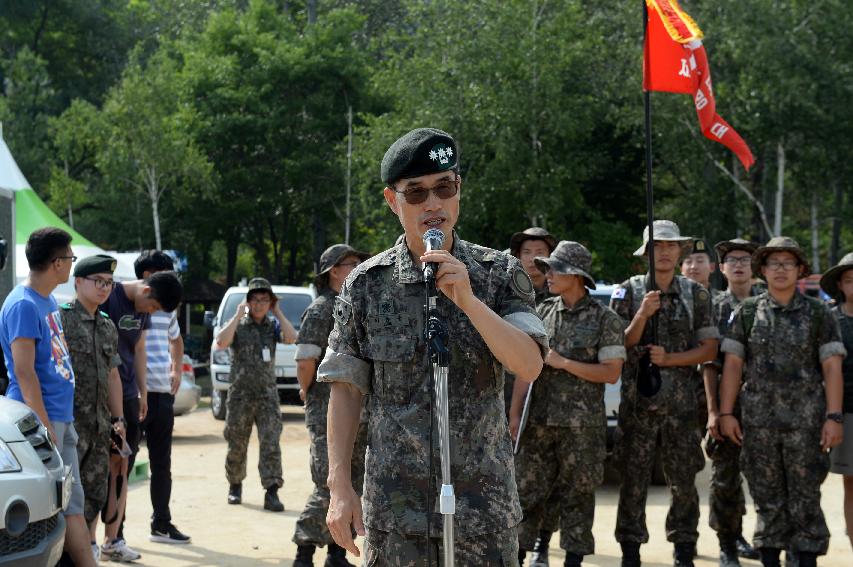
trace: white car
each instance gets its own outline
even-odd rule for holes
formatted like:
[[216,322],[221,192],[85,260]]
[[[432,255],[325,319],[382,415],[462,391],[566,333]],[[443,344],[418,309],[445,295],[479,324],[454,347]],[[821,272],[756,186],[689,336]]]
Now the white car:
[[71,467],[64,464],[46,429],[30,408],[19,402],[0,396],[0,566],[56,565],[62,553],[66,526],[62,511],[68,504],[71,492]]
[[[230,353],[228,349],[216,350],[215,339],[211,347],[211,357],[210,372],[212,388],[211,397],[211,410],[216,419],[225,419],[227,394],[230,383]],[[300,403],[298,395],[299,386],[296,377],[295,345],[278,344],[276,349],[275,362],[275,371],[278,390],[281,402]],[[273,285],[273,291],[278,297],[284,315],[298,331],[300,326],[302,314],[315,298],[316,294],[313,288],[304,287]],[[205,323],[214,330],[214,338],[221,327],[228,323],[234,315],[239,304],[245,300],[248,288],[244,286],[228,288],[215,315],[211,312],[205,312]]]
[[173,407],[173,414],[177,416],[192,412],[199,405],[201,394],[201,387],[196,384],[195,379],[195,373],[192,359],[186,353],[183,357],[182,370],[182,377],[180,386],[175,395]]

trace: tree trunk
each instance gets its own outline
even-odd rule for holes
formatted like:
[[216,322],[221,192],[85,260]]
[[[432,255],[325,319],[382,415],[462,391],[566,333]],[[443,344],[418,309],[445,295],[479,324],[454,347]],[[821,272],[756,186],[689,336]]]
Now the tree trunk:
[[832,222],[832,231],[829,258],[829,265],[832,266],[837,264],[839,260],[840,252],[841,217],[843,210],[843,199],[844,193],[836,176],[830,182],[834,196],[834,202]]
[[347,150],[346,192],[346,208],[345,231],[345,244],[350,244],[351,222],[351,181],[353,134],[352,127],[352,106],[348,105],[347,119],[348,127]]
[[155,196],[151,201],[152,213],[154,226],[155,236],[155,245],[157,250],[162,250],[162,245],[160,225],[159,212],[159,198]]
[[819,238],[818,211],[817,198],[816,193],[812,193],[810,210],[811,222],[810,224],[811,234],[812,266],[811,267],[813,273],[820,273]]
[[777,145],[777,185],[775,201],[773,236],[781,235],[782,231],[782,219],[784,196],[785,157],[785,151],[781,141]]
[[309,24],[315,24],[317,17],[317,8],[318,0],[307,0],[306,4],[308,21]]
[[236,269],[239,241],[239,232],[235,229],[230,231],[226,239],[226,286],[230,287],[235,284]]

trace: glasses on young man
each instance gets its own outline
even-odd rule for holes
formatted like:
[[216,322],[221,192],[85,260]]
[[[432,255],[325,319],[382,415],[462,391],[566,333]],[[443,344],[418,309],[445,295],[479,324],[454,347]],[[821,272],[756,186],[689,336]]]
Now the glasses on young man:
[[406,202],[413,205],[425,202],[428,198],[430,192],[434,192],[436,196],[443,200],[451,198],[457,194],[459,187],[458,176],[451,180],[443,180],[438,182],[435,186],[430,188],[420,187],[409,187],[403,190],[393,189],[396,193],[402,194]]
[[752,259],[751,256],[746,256],[742,257],[726,257],[722,263],[733,266],[737,265],[746,266],[750,264]]
[[77,261],[79,257],[72,255],[68,255],[70,256],[58,256],[53,259],[56,260],[61,260],[70,259],[73,263]]
[[270,304],[271,300],[267,298],[263,298],[253,297],[248,300],[249,303],[253,303],[263,305]]
[[796,269],[799,265],[799,263],[795,261],[769,261],[765,264],[768,269],[772,271],[776,271],[783,270],[787,272]]
[[105,290],[112,289],[115,284],[114,280],[109,280],[101,278],[85,276],[83,279],[93,282],[94,286],[98,289]]

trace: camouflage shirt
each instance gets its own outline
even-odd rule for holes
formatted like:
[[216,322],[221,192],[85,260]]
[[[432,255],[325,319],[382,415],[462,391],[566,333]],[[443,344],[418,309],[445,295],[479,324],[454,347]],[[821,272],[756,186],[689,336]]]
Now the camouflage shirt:
[[[572,308],[567,307],[560,297],[551,297],[538,306],[538,310],[549,336],[550,348],[562,356],[579,362],[596,363],[611,359],[626,359],[626,352],[624,346],[624,325],[619,316],[587,294]],[[540,377],[534,382],[528,422],[541,425],[578,427],[587,426],[606,426],[606,416],[604,404],[604,384],[593,383],[561,370],[546,365]]]
[[788,305],[782,306],[766,292],[754,298],[755,308],[751,329],[747,335],[747,325],[743,316],[743,304],[737,307],[722,346],[723,352],[734,354],[744,359],[743,385],[739,397],[744,425],[798,429],[818,427],[824,422],[826,407],[821,362],[832,356],[846,354],[841,338],[837,320],[830,315],[827,306],[818,300],[807,298],[797,291]]
[[[661,293],[661,306],[658,312],[658,344],[668,352],[684,352],[696,347],[703,340],[719,338],[719,332],[713,321],[710,293],[700,284],[681,276],[675,276],[669,290]],[[689,366],[660,368],[662,383],[659,393],[649,398],[637,395],[636,378],[635,374],[637,362],[648,344],[652,344],[652,327],[650,319],[646,324],[640,342],[628,350],[628,360],[623,370],[621,397],[623,406],[630,411],[634,409],[687,418],[694,417],[697,410],[696,395],[699,388],[699,376],[694,365]],[[648,287],[648,276],[633,276],[614,290],[611,300],[611,307],[628,325],[638,311]]]
[[839,305],[836,305],[831,312],[839,324],[842,339],[847,355],[844,359],[842,369],[844,384],[843,409],[843,413],[853,413],[853,316],[844,315]]
[[105,313],[98,311],[93,315],[89,314],[79,302],[79,301],[62,305],[60,311],[64,331],[76,379],[74,395],[74,422],[76,428],[92,432],[103,433],[110,429],[110,412],[108,402],[108,377],[111,370],[119,366],[121,362],[118,352],[118,335],[115,325]]
[[[297,340],[296,360],[312,359],[318,362],[323,358],[334,323],[333,312],[335,300],[337,293],[326,287],[322,292],[303,313]],[[330,388],[330,384],[315,381],[306,394],[305,407],[306,425],[326,425]]]
[[[358,266],[347,280],[335,306],[335,326],[317,379],[350,383],[369,396],[369,435],[363,503],[366,525],[375,529],[406,534],[426,534],[426,505],[429,471],[430,380],[426,345],[423,338],[425,289],[421,269],[416,266],[404,241]],[[503,392],[504,370],[466,315],[440,292],[436,308],[448,327],[450,356],[449,381],[449,413],[452,463],[451,470],[456,492],[456,530],[460,538],[501,531],[519,523],[521,516],[515,481],[513,456],[504,413]],[[532,283],[515,257],[454,238],[452,254],[466,265],[474,295],[498,315],[536,340],[544,356],[548,339],[535,309]],[[434,461],[432,537],[440,537],[442,522],[438,509],[437,491],[440,484],[440,453],[436,427],[433,457]]]
[[[725,336],[731,320],[733,311],[742,302],[728,290],[724,291],[714,290],[712,293],[712,301],[713,319],[718,328],[721,337]],[[715,360],[707,362],[706,364],[715,366],[720,372],[722,368],[723,358],[722,350],[718,350],[718,356]],[[754,284],[750,291],[750,296],[756,296],[764,292],[763,288]]]
[[[275,372],[275,351],[280,335],[279,323],[266,316],[261,323],[257,323],[249,316],[244,316],[238,323],[230,348],[231,354],[231,394],[236,393],[261,396],[275,394],[277,390]],[[269,360],[265,362],[263,353],[265,348],[269,350]]]

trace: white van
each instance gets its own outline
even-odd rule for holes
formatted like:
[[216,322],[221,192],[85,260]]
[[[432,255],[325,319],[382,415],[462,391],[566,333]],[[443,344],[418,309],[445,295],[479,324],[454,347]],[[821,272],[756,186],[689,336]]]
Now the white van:
[[[244,286],[230,287],[226,292],[215,315],[211,312],[205,312],[205,324],[214,330],[214,341],[211,347],[211,356],[210,373],[212,386],[211,399],[211,410],[216,419],[225,420],[227,393],[230,383],[230,353],[229,349],[217,350],[215,344],[215,337],[221,327],[228,323],[234,315],[239,304],[245,300],[248,288]],[[296,345],[279,344],[276,349],[275,364],[276,381],[281,402],[301,404],[298,394],[299,387],[296,377],[296,363],[295,359]],[[315,298],[317,294],[313,288],[303,287],[272,285],[273,291],[278,297],[284,315],[299,331],[302,314]]]

